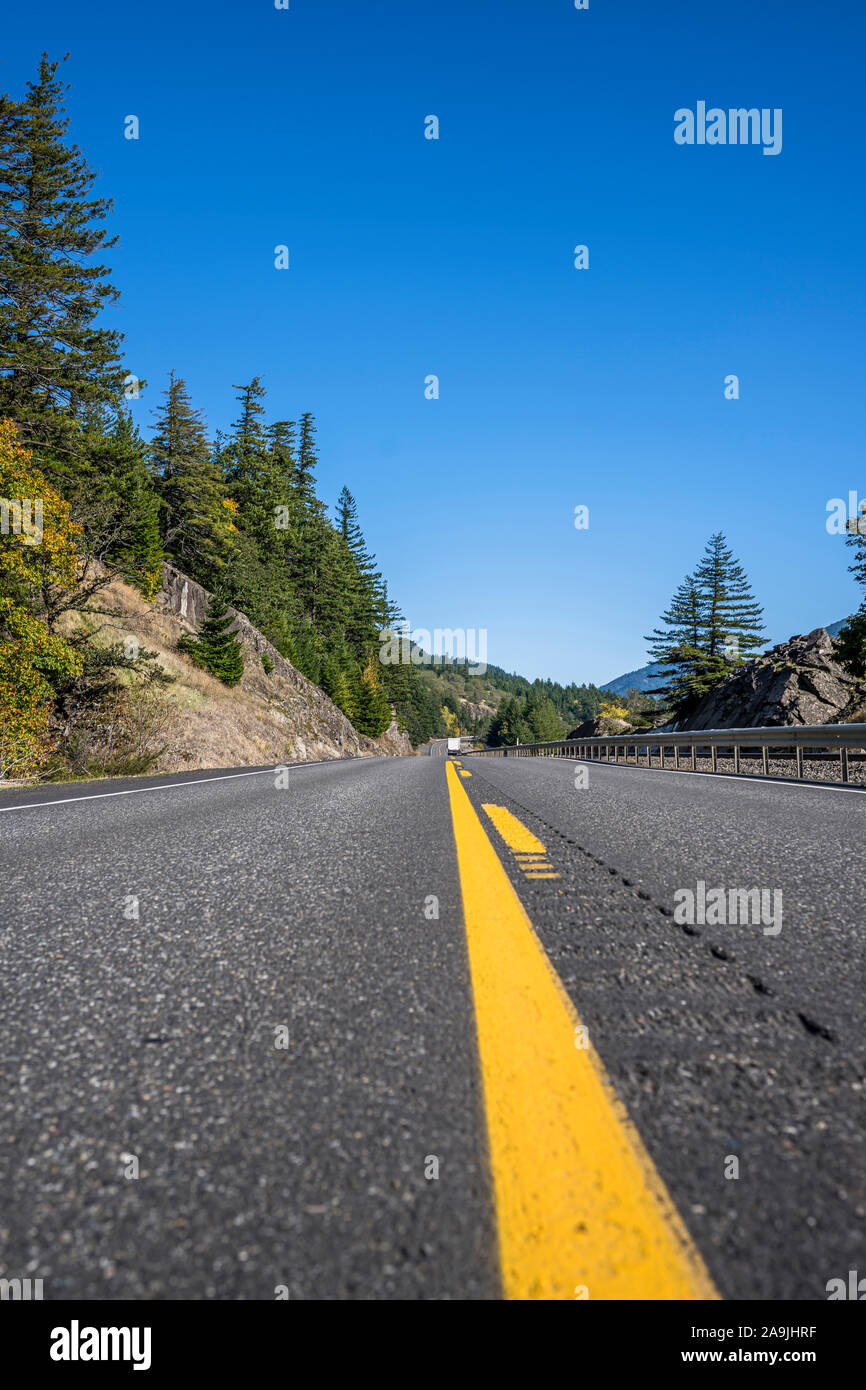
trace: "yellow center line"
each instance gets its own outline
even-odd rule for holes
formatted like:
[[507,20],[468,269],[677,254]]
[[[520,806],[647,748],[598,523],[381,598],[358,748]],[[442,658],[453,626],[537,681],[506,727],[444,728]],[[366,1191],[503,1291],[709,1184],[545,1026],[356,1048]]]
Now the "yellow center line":
[[559,877],[548,857],[545,847],[528,829],[522,822],[504,807],[489,803],[482,803],[484,810],[493,822],[499,833],[508,845],[526,879],[555,878]]
[[447,776],[465,918],[497,1216],[503,1287],[507,1299],[616,1299],[687,1300],[718,1298],[709,1276],[637,1132],[611,1084],[457,775],[449,768]]
[[547,856],[546,848],[521,822],[504,807],[488,803],[482,803],[483,808],[510,849],[516,853],[533,853]]

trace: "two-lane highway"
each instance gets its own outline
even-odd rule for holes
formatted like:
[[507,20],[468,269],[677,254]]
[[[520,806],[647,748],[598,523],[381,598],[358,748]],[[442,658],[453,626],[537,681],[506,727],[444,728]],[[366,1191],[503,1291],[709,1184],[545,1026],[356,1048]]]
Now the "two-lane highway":
[[[441,1299],[514,1297],[825,1298],[826,1281],[866,1265],[863,1141],[863,894],[856,871],[866,805],[857,793],[590,766],[585,787],[572,762],[431,757],[265,769],[14,792],[0,797],[2,1030],[0,1277],[43,1278],[45,1298]],[[785,911],[777,935],[752,924],[679,923],[673,915],[677,892],[707,887],[781,889]]]

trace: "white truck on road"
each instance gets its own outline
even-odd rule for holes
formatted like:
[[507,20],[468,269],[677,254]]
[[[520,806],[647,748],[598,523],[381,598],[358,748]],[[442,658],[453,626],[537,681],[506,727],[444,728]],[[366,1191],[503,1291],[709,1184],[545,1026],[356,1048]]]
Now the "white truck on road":
[[461,750],[461,741],[459,737],[448,737],[447,742],[447,751],[449,755],[454,754],[459,754]]

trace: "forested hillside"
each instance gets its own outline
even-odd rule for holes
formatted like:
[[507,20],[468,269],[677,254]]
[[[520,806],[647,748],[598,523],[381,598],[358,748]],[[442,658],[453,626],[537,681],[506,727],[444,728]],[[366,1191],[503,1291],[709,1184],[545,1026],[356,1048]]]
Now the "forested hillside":
[[[134,584],[147,599],[156,595],[165,559],[215,594],[211,630],[187,646],[188,655],[231,684],[243,671],[229,635],[216,666],[213,642],[226,603],[244,612],[290,662],[325,690],[361,734],[376,737],[390,724],[392,706],[416,743],[444,729],[440,712],[411,665],[381,665],[378,632],[398,615],[362,534],[354,496],[345,486],[330,513],[316,489],[316,423],[311,413],[270,411],[261,377],[235,385],[235,420],[227,434],[212,431],[191,398],[181,370],[170,363],[152,414],[152,438],[144,439],[132,419],[128,402],[146,390],[125,368],[122,335],[107,322],[119,293],[105,261],[116,241],[110,230],[111,200],[92,196],[94,177],[83,154],[68,141],[60,67],[45,56],[22,98],[4,94],[0,101],[0,417],[8,422],[1,439],[0,496],[15,500],[0,537],[0,664],[4,713],[0,776],[34,769],[58,743],[59,712],[74,680],[80,705],[118,693],[134,669],[154,677],[146,655],[97,651],[81,626],[69,640],[60,636],[63,615],[93,607],[115,577]],[[46,525],[45,544],[31,545],[25,529],[37,510]]]
[[523,742],[560,738],[575,725],[598,714],[608,697],[593,685],[571,683],[566,686],[547,679],[533,681],[490,664],[484,674],[472,674],[468,661],[444,661],[440,664],[421,667],[421,683],[441,712],[447,731],[475,735],[497,745],[518,739]]

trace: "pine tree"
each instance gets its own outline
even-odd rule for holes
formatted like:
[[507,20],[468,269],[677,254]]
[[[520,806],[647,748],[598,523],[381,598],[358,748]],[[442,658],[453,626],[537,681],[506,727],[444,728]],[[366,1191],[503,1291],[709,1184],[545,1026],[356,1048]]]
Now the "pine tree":
[[179,649],[187,653],[201,666],[230,687],[240,683],[244,670],[244,661],[242,645],[232,628],[234,618],[230,615],[224,598],[218,593],[213,593],[211,597],[197,638],[183,636],[178,643]]
[[382,626],[382,617],[387,601],[383,598],[381,573],[375,568],[375,558],[368,553],[363,534],[357,520],[357,504],[349,489],[344,486],[337,503],[337,528],[351,562],[345,576],[345,628],[349,640],[360,659],[364,659],[371,646],[375,644]]
[[374,659],[371,657],[361,674],[359,712],[355,726],[359,732],[375,739],[385,732],[391,723],[392,712],[379,680]]
[[322,559],[332,531],[326,516],[324,506],[315,493],[315,470],[317,463],[315,418],[308,412],[301,416],[294,491],[298,514],[298,523],[291,566],[291,573],[300,611],[318,626],[319,611],[326,588],[326,577],[323,571]]
[[526,725],[523,715],[523,701],[515,696],[505,696],[493,717],[488,735],[488,741],[491,746],[511,746],[532,741],[531,732]]
[[206,587],[216,586],[233,549],[232,537],[236,530],[233,508],[226,505],[225,489],[207,437],[201,413],[193,409],[184,380],[171,371],[165,406],[157,413],[157,431],[149,447],[155,488],[161,502],[164,549],[180,568]]
[[652,694],[662,694],[678,715],[684,714],[763,643],[762,609],[755,600],[743,568],[735,559],[722,533],[715,533],[708,542],[697,570],[678,587],[670,607],[661,619],[663,627],[655,629],[647,639],[652,659],[671,668],[671,676],[665,684],[653,690]]
[[669,608],[661,617],[660,621],[663,626],[655,629],[647,638],[651,660],[671,669],[665,681],[653,689],[653,693],[662,695],[676,707],[688,697],[690,672],[694,663],[702,658],[702,619],[701,602],[695,575],[686,578],[675,592]]
[[62,105],[67,88],[57,76],[58,64],[42,54],[36,81],[29,83],[23,102],[3,95],[0,102],[0,316],[0,414],[16,420],[24,443],[36,449],[40,458],[67,466],[82,452],[82,417],[95,408],[120,406],[125,373],[120,360],[121,335],[115,330],[97,326],[95,320],[119,295],[108,279],[111,269],[93,259],[116,245],[103,224],[112,206],[111,200],[89,198],[95,176],[77,147],[66,144],[68,121]]
[[[701,645],[710,659],[724,657],[733,663],[762,647],[764,638],[763,609],[755,600],[743,568],[734,558],[723,533],[714,533],[707,544],[704,556],[695,573],[695,582],[699,592],[702,612]],[[734,650],[737,656],[729,655]]]
[[233,384],[233,389],[239,392],[238,400],[241,406],[240,418],[234,422],[236,451],[242,467],[250,468],[245,461],[264,452],[265,444],[264,408],[261,403],[266,395],[265,388],[261,385],[261,377],[255,376],[250,383],[243,385]]
[[298,524],[297,507],[293,494],[294,467],[286,421],[274,432],[265,425],[263,403],[266,394],[257,376],[249,384],[235,387],[240,408],[233,435],[218,449],[220,467],[236,513],[237,541],[225,582],[229,595],[279,648],[285,651],[293,617],[299,610],[291,575],[293,544]]
[[87,495],[91,510],[98,513],[102,531],[101,560],[134,585],[148,598],[153,598],[159,586],[164,556],[162,547],[158,497],[153,487],[147,463],[147,449],[130,415],[120,412],[110,429],[103,424],[98,432],[89,429],[87,436],[86,459],[77,473],[77,485]]
[[550,698],[540,688],[528,700],[523,716],[528,730],[530,741],[539,742],[562,740],[565,732],[563,724]]
[[[860,678],[866,677],[866,598],[857,611],[849,617],[837,636],[836,658],[851,675]],[[845,544],[854,551],[854,559],[848,568],[860,585],[866,586],[866,540],[858,530],[849,528]]]

